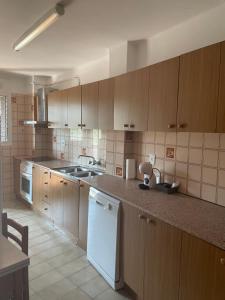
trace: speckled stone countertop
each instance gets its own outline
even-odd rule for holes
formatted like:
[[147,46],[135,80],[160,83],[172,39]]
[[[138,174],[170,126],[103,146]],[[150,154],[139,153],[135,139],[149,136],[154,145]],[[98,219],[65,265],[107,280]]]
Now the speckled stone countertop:
[[38,162],[34,162],[34,164],[45,167],[51,169],[53,169],[67,167],[76,165],[76,163],[63,160],[59,160],[55,159],[57,160],[53,160]]
[[195,198],[178,193],[169,195],[165,193],[155,190],[140,190],[138,186],[139,180],[127,180],[109,175],[90,177],[81,179],[93,187],[133,206],[153,216],[190,234],[206,241],[224,250],[225,250],[225,207],[220,206]]

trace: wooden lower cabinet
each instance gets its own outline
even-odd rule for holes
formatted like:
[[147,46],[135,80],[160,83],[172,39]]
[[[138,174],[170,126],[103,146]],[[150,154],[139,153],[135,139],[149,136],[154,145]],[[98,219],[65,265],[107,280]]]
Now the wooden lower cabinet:
[[79,216],[78,217],[79,211],[79,183],[70,181],[64,179],[63,186],[63,202],[64,222],[64,228],[69,232],[75,237],[78,237],[79,232],[78,227],[79,226],[78,222]]
[[144,269],[143,252],[143,223],[139,216],[141,213],[139,210],[123,202],[122,207],[122,214],[121,218],[122,222],[122,263],[121,267],[124,281],[136,294],[140,296],[143,290],[143,281]]
[[179,300],[179,287],[180,265],[180,259],[182,236],[182,232],[174,227],[148,216],[144,226],[144,239],[145,237],[144,246],[144,300]]
[[180,300],[225,300],[225,252],[199,239],[185,233],[183,233],[182,246],[181,266],[180,287]]
[[87,240],[88,220],[88,206],[89,190],[90,186],[84,183],[81,183],[80,186],[80,193],[79,212],[79,235],[78,244],[82,249],[86,251],[87,249]]
[[64,211],[63,192],[63,178],[58,176],[54,174],[51,174],[51,185],[50,190],[51,188],[52,207],[52,217],[55,224],[59,226],[63,226],[64,222],[64,214],[63,209]]

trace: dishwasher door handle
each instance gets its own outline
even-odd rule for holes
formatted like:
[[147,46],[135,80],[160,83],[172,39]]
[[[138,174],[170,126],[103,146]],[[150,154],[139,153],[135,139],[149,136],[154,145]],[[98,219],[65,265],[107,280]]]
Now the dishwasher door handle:
[[96,199],[96,204],[98,204],[100,206],[104,207],[104,204],[97,200]]

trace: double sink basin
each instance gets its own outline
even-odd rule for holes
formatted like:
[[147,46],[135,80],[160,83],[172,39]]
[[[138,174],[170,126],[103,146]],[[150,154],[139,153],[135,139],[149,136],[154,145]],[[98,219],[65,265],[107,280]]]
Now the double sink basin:
[[87,167],[77,166],[68,166],[70,167],[56,168],[54,170],[65,175],[70,176],[76,178],[82,178],[92,176],[97,176],[102,175],[105,173],[100,170],[95,169]]

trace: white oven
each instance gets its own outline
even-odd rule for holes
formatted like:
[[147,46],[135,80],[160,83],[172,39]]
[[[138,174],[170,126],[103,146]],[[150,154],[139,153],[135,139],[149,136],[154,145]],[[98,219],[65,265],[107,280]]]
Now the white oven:
[[20,165],[20,193],[23,199],[31,204],[32,204],[32,162],[26,161],[22,161]]

